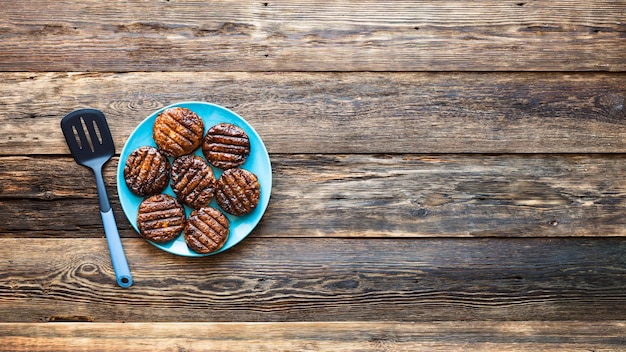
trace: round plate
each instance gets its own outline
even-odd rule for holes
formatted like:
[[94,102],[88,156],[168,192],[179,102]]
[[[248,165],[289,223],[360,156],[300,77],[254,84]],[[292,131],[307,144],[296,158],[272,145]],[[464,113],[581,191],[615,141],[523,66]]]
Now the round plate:
[[[249,214],[242,216],[234,216],[222,211],[230,221],[230,233],[226,243],[220,250],[207,254],[199,254],[189,249],[184,240],[182,233],[175,239],[166,243],[160,243],[148,242],[167,252],[181,256],[196,257],[212,255],[222,252],[234,246],[245,238],[255,227],[261,219],[268,205],[272,186],[272,177],[271,166],[268,153],[261,139],[254,129],[242,118],[235,113],[223,107],[214,104],[203,102],[181,102],[163,108],[155,112],[142,121],[130,135],[121,153],[117,173],[117,189],[122,208],[127,218],[138,233],[137,216],[139,205],[144,198],[136,195],[129,190],[124,179],[124,167],[127,159],[131,152],[142,146],[156,146],[152,136],[154,123],[157,115],[166,109],[174,107],[182,107],[190,109],[202,118],[205,130],[204,134],[213,125],[223,122],[230,123],[238,126],[246,132],[250,141],[250,154],[241,168],[245,169],[257,175],[261,188],[261,196],[258,206]],[[217,180],[223,170],[211,166]],[[175,196],[169,184],[163,193]],[[196,150],[194,154],[204,158],[201,147]],[[214,198],[209,205],[221,210]],[[192,209],[186,206],[185,208],[188,217]],[[168,157],[170,163],[174,159]]]

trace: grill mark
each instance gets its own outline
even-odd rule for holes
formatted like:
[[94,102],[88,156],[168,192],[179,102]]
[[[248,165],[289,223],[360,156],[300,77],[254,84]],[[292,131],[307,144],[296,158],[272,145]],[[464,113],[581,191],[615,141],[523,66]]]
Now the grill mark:
[[130,166],[128,171],[128,175],[134,185],[137,178],[140,172],[139,165],[140,167],[142,160],[142,156],[140,155],[136,155],[138,156],[132,156],[132,158],[130,161]]
[[195,222],[192,222],[192,226],[195,227],[196,233],[195,239],[200,242],[206,247],[213,249],[218,246],[218,242],[213,239],[208,233],[214,234],[216,231],[198,217]]
[[168,114],[164,116],[165,118],[163,121],[165,126],[169,127],[174,132],[188,140],[192,139],[198,136],[200,133],[191,129],[180,120]]
[[172,179],[174,181],[172,186],[176,191],[180,191],[182,189],[186,187],[187,183],[189,183],[189,178],[187,174],[188,169],[184,169],[179,171],[178,168],[183,168],[183,165],[178,165],[178,162],[177,164],[173,166],[173,170],[174,170]]
[[205,247],[204,243],[199,239],[202,235],[200,231],[193,223],[189,222],[185,231],[187,235],[186,240],[191,242],[193,243],[188,243],[188,246],[192,247],[192,251],[194,248],[201,247]]
[[233,136],[237,136],[241,137],[246,136],[245,132],[239,127],[233,124],[227,123],[221,123],[216,125],[211,128],[212,134],[219,135]]
[[153,210],[149,210],[145,212],[138,214],[138,221],[146,221],[165,220],[174,219],[178,217],[182,217],[183,214],[178,207],[170,207],[172,208]]
[[[143,180],[147,180],[150,175],[150,172],[151,166],[153,162],[154,156],[144,151],[140,157],[141,161],[139,169],[139,172],[137,176],[137,181]],[[146,185],[143,185],[142,189],[144,189],[145,191]]]
[[214,143],[231,144],[241,146],[249,146],[249,139],[243,136],[234,135],[218,134],[210,134],[210,141]]
[[[162,210],[166,210],[178,208],[178,205],[176,201],[172,198],[166,197],[167,199],[163,200],[163,199],[159,200],[159,202],[154,202],[146,203],[150,206],[145,206],[144,209],[145,209],[149,212],[153,212]],[[164,197],[159,197],[162,198]]]
[[225,177],[223,181],[222,193],[226,196],[225,200],[225,204],[228,208],[227,211],[231,212],[239,212],[243,210],[239,207],[242,205],[236,203],[240,203],[235,191],[230,183],[230,175],[224,175],[223,173],[222,177]]
[[237,200],[233,192],[233,191],[228,183],[228,175],[224,172],[218,181],[220,182],[219,187],[220,199],[223,201],[219,203],[227,212],[232,213],[234,207],[233,200]]
[[214,189],[213,182],[210,182],[210,184],[201,183],[203,184],[195,190],[193,200],[190,201],[191,204],[196,204],[196,203],[200,197],[205,196],[210,197],[209,202],[213,197]]
[[212,151],[208,153],[207,157],[215,163],[230,163],[240,165],[238,164],[243,164],[246,158],[247,154],[225,151]]
[[131,180],[131,184],[135,187],[139,186],[138,185],[140,174],[142,170],[141,171],[141,166],[144,158],[143,154],[146,154],[141,151],[142,154],[139,154],[133,155],[130,166],[129,171],[129,179]]
[[186,196],[191,195],[195,192],[199,192],[198,188],[202,180],[202,176],[199,171],[198,173],[195,169],[191,174],[191,178],[183,190],[182,189],[182,194]]
[[213,165],[219,168],[226,169],[232,168],[241,165],[245,162],[245,156],[239,155],[220,153],[211,153],[207,155],[210,158]]
[[252,203],[253,191],[247,186],[253,183],[253,181],[248,173],[234,173],[233,176],[236,180],[238,185],[240,185],[242,197],[243,196],[247,202],[246,203],[246,210],[248,211],[251,209],[250,204]]
[[180,225],[184,224],[184,220],[183,222],[182,219],[175,219],[182,221],[172,222],[168,222],[168,220],[152,220],[145,223],[143,229],[144,233],[152,233],[156,232],[159,233],[170,232],[176,229],[179,233],[182,229]]
[[194,137],[185,136],[177,131],[176,126],[173,127],[165,123],[160,131],[164,133],[164,135],[172,141],[174,141],[177,145],[182,147],[183,149],[185,145],[191,145],[194,143],[189,139]]
[[238,201],[234,204],[238,211],[241,211],[246,212],[247,210],[247,203],[246,205],[247,200],[245,197],[244,190],[242,186],[237,180],[235,176],[231,174],[232,175],[229,175],[230,180],[231,180],[229,184],[231,188],[235,193],[235,195],[237,200]]
[[190,180],[189,181],[188,169],[184,168],[184,166],[177,163],[173,168],[175,170],[174,173],[175,178],[174,176],[173,178],[174,182],[173,186],[176,191],[180,191],[186,187]]
[[184,127],[194,135],[199,135],[203,134],[204,130],[204,124],[201,118],[194,112],[188,109],[183,108],[181,114],[177,114],[176,117],[169,115],[182,126]]
[[169,155],[173,154],[169,152],[173,150],[176,154],[184,151],[183,146],[180,145],[179,142],[173,139],[168,135],[161,130],[160,129],[156,131],[155,132],[154,140],[165,139],[170,142],[166,144],[166,149],[161,148],[163,149],[162,150]]
[[150,208],[146,209],[146,207],[142,208],[142,212],[138,214],[137,219],[141,218],[141,220],[167,219],[184,215],[182,211],[176,204],[175,206],[159,208],[155,209],[156,208]]
[[157,183],[166,182],[167,178],[168,178],[168,174],[167,172],[163,172],[163,173],[158,174],[158,178],[156,180]]
[[165,228],[163,229],[152,229],[144,230],[144,236],[149,237],[150,237],[150,240],[157,241],[161,241],[164,239],[172,239],[178,236],[182,230],[177,230],[175,235],[172,234],[174,230],[168,230],[167,232]]
[[147,176],[149,180],[158,180],[163,174],[159,168],[159,163],[158,156],[152,153],[149,153],[150,159],[150,163],[149,163],[147,168],[148,172],[147,171]]
[[225,153],[239,155],[245,155],[249,154],[248,148],[244,146],[226,144],[214,143],[210,143],[208,149],[209,153]]
[[[221,232],[226,231],[228,231],[228,229],[225,225],[220,222],[218,218],[221,218],[219,217],[213,216],[213,214],[208,212],[202,211],[199,215],[199,219],[200,219],[204,222],[212,229],[215,234],[219,236]],[[219,226],[218,230],[215,228]]]

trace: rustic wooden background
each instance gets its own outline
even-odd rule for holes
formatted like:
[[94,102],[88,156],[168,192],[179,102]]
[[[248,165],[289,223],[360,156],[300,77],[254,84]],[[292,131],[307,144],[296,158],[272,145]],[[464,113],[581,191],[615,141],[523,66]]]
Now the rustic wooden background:
[[[626,351],[626,1],[534,0],[498,1],[187,1],[32,1],[0,1],[0,351],[211,350],[480,351]],[[90,171],[73,163],[58,123],[66,113],[85,106],[100,109],[106,113],[119,152],[135,126],[153,111],[171,103],[190,100],[209,101],[234,110],[254,126],[270,151],[274,181],[270,205],[260,225],[245,241],[223,254],[198,260],[172,256],[149,245],[136,234],[124,217],[114,188],[117,156],[105,167],[105,177],[135,283],[128,291],[116,287],[100,218],[95,185]]]

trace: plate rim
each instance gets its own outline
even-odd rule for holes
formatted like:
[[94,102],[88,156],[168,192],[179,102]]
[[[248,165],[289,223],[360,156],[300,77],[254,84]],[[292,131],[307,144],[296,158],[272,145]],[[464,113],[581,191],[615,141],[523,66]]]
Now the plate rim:
[[[260,222],[266,212],[271,196],[273,180],[271,160],[265,144],[259,134],[249,122],[237,113],[223,106],[213,103],[202,101],[183,101],[176,102],[155,110],[140,121],[127,138],[119,155],[117,171],[116,172],[116,188],[121,207],[125,217],[133,229],[142,239],[161,250],[170,254],[185,257],[195,258],[211,256],[224,252],[234,247],[246,238],[256,227]],[[262,161],[263,164],[267,163],[268,170],[265,176],[267,185],[262,184],[262,194],[259,206],[260,209],[256,219],[249,224],[249,230],[239,239],[228,247],[223,247],[216,251],[204,254],[197,253],[187,247],[188,253],[182,253],[170,250],[170,248],[143,238],[139,233],[136,223],[133,223],[129,217],[122,198],[127,198],[122,196],[122,188],[126,186],[123,175],[123,171],[125,164],[123,157],[129,147],[129,142],[133,136],[143,125],[163,111],[169,108],[178,107],[185,107],[194,110],[188,106],[201,105],[224,111],[231,114],[241,121],[254,135],[258,142],[254,148],[262,147],[260,151],[264,157]],[[183,235],[182,231],[175,239],[165,244],[175,243]],[[220,174],[224,171],[209,164],[214,172],[218,170]],[[217,208],[228,217],[236,217],[223,211],[221,208]],[[203,139],[209,126],[205,123],[203,135]],[[185,205],[185,209],[187,214],[191,208]],[[201,116],[204,123],[206,118]],[[128,155],[132,151],[128,151]],[[144,199],[147,197],[140,197]]]

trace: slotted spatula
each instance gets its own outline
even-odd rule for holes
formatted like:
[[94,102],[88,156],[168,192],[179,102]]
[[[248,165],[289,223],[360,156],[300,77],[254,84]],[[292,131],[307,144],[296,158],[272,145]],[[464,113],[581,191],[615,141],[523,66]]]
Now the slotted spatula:
[[79,109],[68,114],[61,121],[61,128],[73,157],[77,163],[93,170],[95,176],[100,207],[103,224],[118,285],[125,288],[130,287],[133,282],[122,245],[114,216],[109,201],[102,175],[102,167],[115,153],[115,147],[105,116],[101,111],[94,109]]

